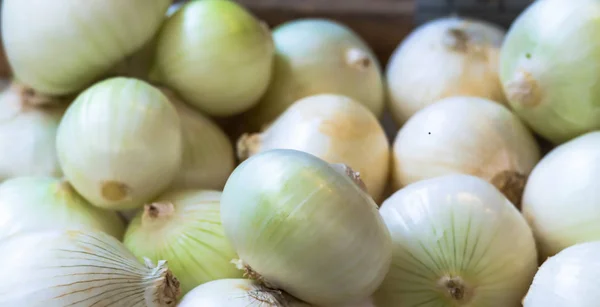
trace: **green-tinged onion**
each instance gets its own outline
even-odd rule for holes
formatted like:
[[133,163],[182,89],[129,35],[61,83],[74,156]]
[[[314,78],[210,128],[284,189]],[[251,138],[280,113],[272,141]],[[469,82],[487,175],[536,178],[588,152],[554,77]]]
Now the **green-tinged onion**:
[[535,242],[531,231],[522,215],[494,186],[474,176],[457,174],[425,180],[412,184],[397,192],[383,203],[380,212],[392,236],[393,244],[393,258],[391,268],[382,286],[375,295],[375,305],[379,307],[421,306],[518,307],[537,269],[537,259]]
[[594,307],[598,306],[600,299],[600,295],[597,284],[600,277],[600,241],[593,242],[581,243],[567,248],[560,252],[555,256],[550,258],[544,262],[537,273],[529,290],[523,301],[523,307]]
[[242,160],[259,152],[280,148],[300,150],[316,156],[330,163],[339,163],[346,164],[359,173],[366,186],[367,190],[375,200],[380,200],[388,178],[389,166],[389,145],[386,135],[376,117],[365,107],[356,101],[341,95],[322,94],[304,98],[296,102],[291,106],[267,129],[261,133],[244,135],[238,142],[238,155]]
[[136,51],[153,36],[163,21],[167,9],[172,0],[118,0],[84,1],[60,0],[49,1],[45,0],[4,0],[2,7],[2,37],[8,59],[17,79],[43,95],[59,95],[74,94],[100,78],[122,59]]
[[168,307],[176,305],[176,298],[179,293],[179,282],[167,268],[167,261],[159,261],[156,267],[148,260],[144,266],[115,238],[102,232],[74,230],[32,232],[15,235],[0,242],[0,270],[3,278],[0,278],[0,306],[46,307],[62,306],[85,307],[94,306],[137,307]]
[[506,102],[498,74],[500,48],[504,38],[504,31],[495,25],[479,20],[455,17],[447,17],[434,20],[419,27],[406,38],[395,50],[386,69],[387,83],[391,113],[398,124],[402,124],[419,110],[441,99],[453,96],[474,96],[486,98],[501,103]]
[[216,191],[188,190],[176,190],[164,194],[152,203],[146,206],[133,220],[127,230],[124,241],[125,245],[140,259],[147,257],[153,261],[164,259],[170,262],[170,268],[181,283],[182,295],[199,285],[217,279],[242,277],[242,272],[231,262],[238,257],[225,236],[220,217],[220,201],[221,193]]
[[239,165],[227,181],[221,200],[221,216],[225,232],[240,257],[238,266],[247,271],[245,275],[258,280],[271,289],[280,289],[305,302],[320,306],[336,306],[359,301],[371,295],[381,283],[389,268],[391,253],[391,243],[389,234],[378,212],[377,206],[370,196],[361,188],[351,170],[338,164],[332,165],[308,153],[287,149],[274,149],[253,156]]
[[600,194],[600,189],[598,185],[600,181],[600,132],[592,132],[578,137],[557,147],[544,157],[534,169],[526,185],[523,201],[523,213],[533,230],[539,247],[542,260],[557,253],[563,249],[577,243],[600,240]]
[[73,229],[77,228],[103,231],[121,240],[125,229],[124,222],[116,213],[100,209],[91,205],[78,194],[67,181],[48,177],[18,177],[6,181],[0,184],[0,240],[16,233],[38,230],[57,229]]
[[213,0],[190,1],[168,18],[158,36],[155,64],[153,78],[176,91],[183,99],[209,115],[218,116],[229,116],[240,113],[252,107],[264,93],[270,80],[274,49],[271,34],[268,28],[245,9],[233,1]]
[[101,207],[121,210],[135,208],[153,199],[169,186],[179,170],[182,156],[182,133],[179,117],[176,110],[165,96],[157,89],[140,80],[119,77],[110,79],[97,83],[79,95],[68,109],[59,126],[57,137],[57,147],[60,164],[67,179],[81,195],[93,204]]
[[505,92],[513,110],[521,117],[540,135],[556,144],[561,143],[590,131],[600,129],[600,89],[597,85],[600,81],[600,40],[596,39],[600,34],[598,19],[600,12],[600,2],[595,0],[564,1],[560,0],[534,1],[512,25],[506,37],[501,53],[501,66],[500,73]]
[[453,97],[443,99],[419,111],[405,123],[396,137],[393,147],[393,181],[396,189],[421,180],[445,175],[459,173],[473,175],[489,181],[505,194],[513,204],[519,208],[523,191],[527,177],[540,158],[540,150],[532,134],[520,120],[504,106],[486,99],[473,97]]
[[249,113],[246,119],[253,130],[273,121],[292,104],[299,99],[309,96],[328,93],[344,95],[362,103],[377,116],[381,115],[384,105],[384,92],[382,72],[378,61],[370,47],[355,33],[347,27],[333,21],[324,19],[301,19],[282,24],[272,31],[276,49],[274,73],[269,88],[259,104]]

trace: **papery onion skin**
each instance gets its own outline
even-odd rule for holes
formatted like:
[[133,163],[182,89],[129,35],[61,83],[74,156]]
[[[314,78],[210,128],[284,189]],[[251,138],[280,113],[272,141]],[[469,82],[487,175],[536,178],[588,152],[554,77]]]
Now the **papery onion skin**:
[[595,39],[600,33],[597,22],[600,3],[593,0],[571,1],[547,0],[534,2],[518,17],[509,30],[502,48],[500,76],[511,107],[534,131],[555,144],[559,144],[590,131],[600,129],[600,87],[596,86],[600,80],[600,43]]
[[449,97],[441,100],[421,110],[408,120],[400,130],[393,144],[393,183],[396,190],[409,184],[425,179],[457,173],[467,174],[479,177],[496,185],[516,206],[520,205],[523,188],[527,177],[540,158],[540,149],[533,136],[526,126],[504,106],[484,98],[470,97]]
[[245,267],[249,275],[262,281],[269,287],[281,289],[301,300],[315,305],[334,306],[357,301],[371,295],[378,287],[389,268],[391,249],[390,237],[379,215],[375,202],[348,176],[311,154],[289,149],[274,149],[253,156],[238,166],[227,182],[221,200],[221,216],[225,232],[241,259],[240,265]]
[[456,174],[425,180],[412,184],[397,192],[384,202],[380,211],[391,233],[394,246],[392,266],[383,284],[375,295],[375,305],[379,307],[416,306],[448,306],[503,307],[519,306],[537,269],[536,247],[532,233],[525,220],[514,206],[490,184],[475,176]]
[[73,229],[77,228],[103,231],[121,240],[125,230],[124,222],[116,213],[100,209],[91,205],[84,199],[64,180],[48,177],[19,177],[7,180],[0,184],[0,240],[16,233],[38,230],[61,229]]
[[594,241],[573,245],[563,250],[543,263],[536,274],[532,284],[528,292],[523,301],[523,307],[597,307],[600,300],[600,293],[597,287],[597,282],[600,278],[600,261],[598,256],[600,253],[600,241]]
[[63,306],[83,307],[94,306],[136,307],[167,307],[176,305],[176,297],[179,292],[178,281],[167,268],[166,262],[162,261],[156,267],[148,263],[144,266],[115,238],[101,232],[70,230],[18,234],[0,242],[0,251],[3,256],[0,266],[0,270],[5,278],[0,278],[0,306],[25,306],[30,307]]
[[578,137],[557,147],[545,156],[536,166],[531,174],[526,186],[523,198],[523,213],[530,225],[536,237],[542,260],[555,254],[565,248],[578,243],[600,240],[600,224],[596,221],[600,220],[600,191],[597,186],[600,181],[600,132],[591,132]]
[[415,30],[396,48],[386,68],[386,76],[390,110],[396,123],[402,124],[419,110],[441,99],[454,96],[477,96],[501,103],[505,103],[505,98],[498,74],[500,49],[505,35],[505,31],[493,24],[481,20],[458,17],[448,17],[434,20],[423,25]]
[[156,197],[169,186],[179,170],[182,156],[182,134],[180,122],[177,112],[168,99],[157,89],[142,81],[136,79],[117,77],[100,82],[83,92],[68,109],[60,124],[57,136],[57,148],[60,164],[67,179],[83,197],[96,206],[117,210],[123,210],[136,208]]
[[2,37],[8,59],[16,78],[42,94],[57,96],[76,93],[97,80],[115,64],[138,49],[151,38],[160,26],[171,0],[97,0],[84,2],[67,0],[50,1],[44,0],[5,0],[2,9]]
[[206,0],[189,2],[174,13],[165,23],[158,36],[154,73],[154,79],[177,92],[184,100],[209,115],[222,117],[238,114],[254,106],[266,90],[270,81],[274,50],[271,34],[266,25],[261,23],[248,11],[233,1]]
[[359,173],[366,186],[367,190],[375,200],[380,200],[388,178],[390,157],[388,140],[377,118],[365,107],[355,100],[341,95],[321,94],[301,99],[288,108],[268,129],[259,134],[244,135],[238,142],[238,157],[244,159],[259,152],[280,148],[299,150],[312,154],[330,163],[344,163]]
[[169,261],[171,270],[177,277],[181,284],[182,295],[199,285],[214,280],[228,278],[241,278],[243,273],[231,261],[238,258],[233,248],[225,236],[220,217],[220,192],[204,190],[174,190],[164,194],[152,203],[145,206],[145,210],[139,213],[133,220],[128,227],[124,242],[130,251],[140,259],[146,257],[154,261],[163,259]]
[[273,30],[273,37],[276,47],[274,70],[271,83],[260,103],[247,114],[245,120],[252,129],[258,129],[272,122],[292,104],[299,99],[309,96],[327,93],[345,95],[362,103],[377,116],[381,116],[384,106],[384,91],[382,71],[378,60],[368,45],[351,29],[334,21],[326,19],[299,19],[282,24]]

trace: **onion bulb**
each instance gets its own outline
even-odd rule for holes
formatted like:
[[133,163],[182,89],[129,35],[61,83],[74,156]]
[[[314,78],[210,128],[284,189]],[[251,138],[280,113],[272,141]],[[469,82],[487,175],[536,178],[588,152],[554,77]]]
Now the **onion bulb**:
[[598,187],[600,180],[600,132],[592,132],[578,137],[557,147],[544,157],[532,172],[526,186],[523,198],[523,213],[533,230],[543,259],[553,255],[565,248],[577,243],[600,240],[600,191]]
[[255,105],[266,90],[270,80],[274,49],[271,34],[267,26],[259,21],[248,11],[233,1],[210,0],[188,2],[168,18],[158,36],[155,64],[152,78],[177,92],[184,100],[209,115],[223,117],[241,113]]
[[56,152],[56,135],[60,120],[67,106],[60,104],[44,105],[45,102],[34,97],[19,83],[14,82],[0,94],[0,149],[0,181],[13,177],[26,176],[58,176],[62,175]]
[[600,300],[600,293],[598,292],[597,283],[600,276],[600,260],[598,256],[600,253],[600,241],[581,243],[565,249],[543,263],[536,275],[530,288],[523,302],[524,307],[597,307]]
[[142,81],[134,79],[118,77],[105,80],[94,85],[78,96],[68,109],[60,124],[57,135],[57,148],[60,164],[67,179],[81,195],[93,204],[100,207],[118,210],[133,209],[154,198],[170,185],[179,170],[182,156],[182,132],[177,112],[168,99],[157,89]]
[[440,100],[418,112],[406,122],[397,135],[393,147],[393,176],[396,189],[421,180],[449,174],[459,173],[473,175],[489,181],[502,191],[514,205],[519,206],[523,190],[527,177],[540,158],[540,150],[533,136],[522,122],[504,106],[486,99],[473,97],[453,97]]
[[387,83],[391,113],[398,124],[402,124],[419,110],[441,99],[454,96],[473,96],[485,98],[501,103],[505,103],[505,98],[498,74],[499,55],[505,32],[495,25],[479,20],[454,17],[447,17],[428,22],[415,30],[398,46],[391,57],[386,70]]
[[517,19],[511,26],[502,49],[500,74],[506,95],[513,110],[537,133],[556,144],[561,143],[592,130],[600,129],[600,87],[596,86],[600,80],[600,43],[595,39],[600,33],[600,28],[597,23],[600,10],[600,2],[593,0],[567,1],[554,0],[533,2]]
[[49,177],[18,177],[3,182],[0,186],[0,240],[16,233],[36,230],[57,229],[72,229],[79,228],[103,231],[121,240],[126,226],[117,213],[103,210],[93,206],[81,197],[67,181]]
[[199,285],[217,279],[242,277],[242,272],[231,262],[238,257],[225,236],[220,217],[220,201],[221,193],[216,191],[188,190],[179,190],[166,193],[152,203],[145,206],[144,210],[137,215],[128,227],[124,241],[129,250],[140,259],[147,257],[154,262],[163,259],[170,262],[170,269],[177,277],[181,284],[182,295]]
[[2,257],[0,268],[4,278],[0,278],[0,306],[23,306],[32,307],[55,306],[69,306],[80,307],[89,306],[142,307],[167,307],[176,305],[176,298],[179,292],[177,280],[167,268],[167,261],[160,261],[156,267],[148,261],[143,265],[115,238],[101,232],[70,230],[58,231],[34,232],[16,235],[0,242],[0,253]]
[[377,307],[422,306],[515,307],[520,305],[537,269],[537,259],[535,242],[531,231],[522,215],[509,201],[490,184],[479,178],[469,175],[455,174],[421,181],[410,185],[394,194],[383,203],[380,212],[392,236],[393,244],[393,258],[391,268],[382,286],[375,295],[375,303]]
[[391,243],[389,234],[379,215],[377,206],[370,196],[360,188],[348,168],[334,166],[308,153],[289,149],[274,149],[253,156],[239,165],[227,181],[221,200],[221,217],[225,232],[240,257],[237,265],[246,271],[246,276],[257,279],[270,288],[282,290],[303,301],[320,306],[336,306],[359,301],[371,295],[378,287],[389,269],[391,253]]
[[83,1],[59,0],[52,1],[42,0],[4,0],[2,10],[2,37],[9,62],[17,79],[42,95],[58,96],[76,93],[99,79],[120,61],[140,48],[151,38],[161,25],[171,0],[121,0]]
[[323,19],[299,19],[282,24],[273,30],[273,37],[276,47],[274,70],[271,84],[261,102],[246,116],[246,120],[252,129],[259,128],[272,122],[292,104],[299,99],[309,96],[328,93],[348,96],[363,104],[377,116],[381,115],[384,105],[384,97],[383,78],[379,62],[370,47],[355,33],[349,28],[334,21]]

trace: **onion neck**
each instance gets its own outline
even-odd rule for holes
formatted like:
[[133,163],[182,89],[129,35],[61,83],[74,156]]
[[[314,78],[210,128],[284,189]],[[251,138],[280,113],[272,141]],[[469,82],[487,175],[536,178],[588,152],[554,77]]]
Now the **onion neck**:
[[531,73],[519,68],[511,80],[507,83],[505,90],[508,100],[520,106],[530,108],[538,106],[541,103],[542,97],[538,82]]
[[21,101],[22,109],[46,107],[56,105],[65,104],[73,100],[73,97],[65,96],[52,96],[43,94],[38,92],[34,89],[16,80],[12,80],[9,90],[14,92],[19,97]]
[[339,163],[333,163],[329,165],[339,173],[344,175],[348,177],[366,193],[368,193],[367,187],[360,177],[360,173],[353,170],[352,168],[345,164]]
[[444,276],[438,280],[438,288],[443,292],[446,297],[450,299],[458,305],[467,305],[472,301],[474,289],[470,288],[467,284],[461,277],[457,276]]
[[167,202],[155,202],[144,206],[144,212],[142,216],[142,225],[147,226],[155,226],[160,223],[162,224],[172,218],[175,212],[175,207],[173,203]]
[[506,198],[520,210],[522,197],[527,179],[527,176],[516,171],[506,170],[508,171],[503,171],[495,175],[490,181],[496,188],[506,196]]
[[346,51],[346,62],[349,66],[357,69],[363,71],[368,69],[373,63],[368,53],[361,49],[357,48],[351,48]]
[[238,139],[237,144],[237,156],[240,161],[243,161],[254,155],[259,152],[262,146],[262,133],[253,133],[251,134],[245,133]]
[[146,305],[150,307],[161,307],[176,306],[177,300],[181,293],[180,288],[180,283],[170,270],[168,270],[167,261],[163,260],[159,261],[157,265],[154,267],[150,260],[146,258],[145,263],[147,268],[151,269],[151,272],[147,279],[151,284],[151,286],[146,288],[145,297]]

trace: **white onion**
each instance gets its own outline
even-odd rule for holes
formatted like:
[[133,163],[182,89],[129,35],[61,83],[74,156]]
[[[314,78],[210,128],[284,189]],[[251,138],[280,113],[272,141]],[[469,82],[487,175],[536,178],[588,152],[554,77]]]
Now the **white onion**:
[[252,156],[237,167],[227,181],[221,200],[221,216],[225,232],[240,257],[239,266],[246,270],[247,276],[257,279],[272,289],[280,289],[303,301],[316,305],[335,306],[355,302],[369,296],[377,289],[389,268],[391,249],[390,237],[377,210],[377,206],[370,196],[346,174],[347,168],[331,166],[326,162],[310,154],[290,149],[275,149]]
[[600,293],[597,286],[600,275],[600,241],[581,243],[564,249],[555,256],[550,258],[544,262],[535,276],[534,280],[523,302],[523,307],[597,307],[600,300]]
[[381,197],[388,178],[389,168],[389,144],[384,131],[377,119],[367,108],[354,100],[341,95],[321,94],[301,99],[288,108],[268,129],[261,133],[244,135],[238,142],[238,157],[244,159],[259,152],[280,148],[300,150],[316,156],[330,163],[344,163],[359,173],[366,186],[369,193],[378,201]]
[[124,223],[116,213],[102,210],[93,206],[83,199],[71,186],[67,181],[48,177],[18,177],[3,182],[0,186],[0,240],[16,233],[35,230],[58,229],[72,229],[79,228],[103,231],[121,240],[125,229]]
[[498,187],[515,205],[519,206],[526,178],[540,158],[540,151],[534,138],[524,124],[504,106],[483,98],[469,97],[453,97],[443,99],[416,113],[400,130],[393,144],[393,176],[395,189],[420,180],[449,174],[460,173],[473,175],[489,181]]
[[600,190],[598,186],[600,179],[600,131],[586,134],[576,138],[557,147],[544,157],[532,172],[526,186],[523,198],[523,212],[534,232],[542,257],[550,256],[569,246],[583,242],[600,240]]
[[393,245],[393,258],[391,268],[383,284],[375,296],[375,304],[379,307],[416,306],[448,306],[503,307],[519,306],[537,269],[536,247],[532,233],[525,220],[514,206],[490,184],[478,178],[469,175],[455,174],[421,181],[410,185],[397,192],[384,202],[380,211],[392,235]]
[[182,153],[182,133],[177,112],[168,99],[157,89],[142,81],[134,79],[118,77],[99,82],[82,93],[78,97],[68,109],[60,124],[57,136],[57,147],[60,164],[67,179],[81,195],[93,204],[101,207],[120,210],[136,208],[153,199],[169,186],[180,168]]
[[2,258],[0,269],[4,278],[0,278],[0,306],[25,306],[29,307],[68,306],[78,307],[99,306],[132,307],[164,307],[176,305],[176,297],[179,292],[177,280],[167,268],[166,262],[161,260],[156,267],[147,261],[145,267],[134,258],[120,242],[111,236],[100,232],[68,230],[26,233],[14,236],[0,242],[0,254]]
[[481,20],[455,17],[445,17],[428,22],[414,30],[396,49],[391,57],[386,70],[387,83],[391,113],[398,124],[402,124],[416,112],[440,99],[455,96],[474,96],[486,98],[504,104],[505,99],[498,73],[500,48],[504,38],[504,31],[495,25]]

